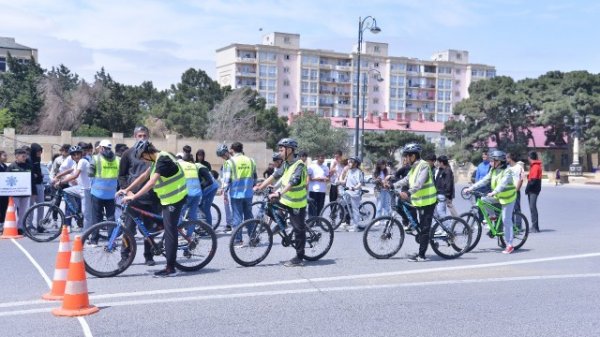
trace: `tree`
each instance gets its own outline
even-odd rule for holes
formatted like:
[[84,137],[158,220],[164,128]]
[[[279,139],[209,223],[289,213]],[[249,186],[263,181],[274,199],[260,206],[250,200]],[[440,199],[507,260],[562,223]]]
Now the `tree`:
[[330,156],[337,150],[345,152],[348,150],[347,135],[344,130],[333,128],[329,120],[317,116],[314,114],[309,113],[296,118],[291,125],[290,136],[298,141],[299,149],[307,151],[311,155],[324,154]]
[[207,137],[214,140],[223,141],[231,139],[251,141],[263,140],[265,137],[265,133],[263,129],[259,128],[256,122],[260,111],[264,109],[265,103],[264,98],[260,97],[257,92],[249,88],[241,88],[234,91],[227,95],[223,101],[217,104],[213,110],[209,113],[209,130]]
[[256,116],[256,123],[258,131],[264,136],[260,139],[266,142],[268,148],[276,150],[276,145],[280,139],[285,138],[289,136],[289,128],[287,122],[287,117],[282,117],[278,115],[277,108],[273,107],[269,109],[262,108],[264,109],[259,110]]
[[423,157],[429,154],[435,153],[435,145],[427,141],[425,137],[408,131],[389,130],[382,133],[374,132],[365,133],[364,145],[364,149],[368,158],[373,162],[379,159],[394,160],[396,151],[401,150],[404,145],[410,143],[418,143],[422,145],[423,150],[422,155]]

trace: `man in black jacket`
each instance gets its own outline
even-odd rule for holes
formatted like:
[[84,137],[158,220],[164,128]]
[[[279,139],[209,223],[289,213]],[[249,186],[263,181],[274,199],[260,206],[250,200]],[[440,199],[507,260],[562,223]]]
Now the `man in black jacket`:
[[434,183],[438,193],[437,197],[438,199],[438,203],[436,208],[436,212],[439,217],[448,216],[447,211],[450,211],[452,216],[459,216],[452,202],[455,196],[455,190],[453,173],[449,165],[449,161],[447,156],[443,155],[437,158],[438,165],[438,169],[434,178]]

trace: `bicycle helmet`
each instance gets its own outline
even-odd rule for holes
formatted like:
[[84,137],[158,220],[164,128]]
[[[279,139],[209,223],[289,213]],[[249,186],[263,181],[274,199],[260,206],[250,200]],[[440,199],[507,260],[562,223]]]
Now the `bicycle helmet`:
[[420,144],[414,143],[409,143],[405,145],[402,150],[403,154],[420,154],[422,150],[422,148]]
[[359,166],[360,166],[362,162],[360,158],[356,156],[353,156],[348,159],[351,160],[357,163],[358,165]]
[[288,148],[297,149],[298,145],[297,141],[291,138],[284,138],[280,140],[277,145],[279,147],[284,147]]
[[133,146],[135,158],[139,159],[141,158],[143,153],[148,152],[148,148],[150,147],[151,143],[147,140],[139,140]]
[[221,157],[226,154],[229,150],[227,145],[226,144],[222,144],[218,146],[216,152],[217,156]]
[[82,153],[83,151],[81,147],[77,145],[76,145],[69,147],[69,153],[70,155],[76,153]]
[[276,152],[274,153],[273,153],[272,157],[272,161],[283,160],[283,159],[280,154]]
[[490,155],[491,159],[503,162],[507,161],[506,160],[506,153],[502,151],[498,150],[494,150]]

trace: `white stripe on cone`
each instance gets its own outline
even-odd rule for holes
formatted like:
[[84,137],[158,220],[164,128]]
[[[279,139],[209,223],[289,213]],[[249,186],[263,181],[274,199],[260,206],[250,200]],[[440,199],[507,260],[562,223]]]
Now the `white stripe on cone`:
[[67,280],[68,271],[68,267],[67,269],[55,269],[53,277],[54,282],[55,281],[63,281]]
[[70,242],[60,242],[59,244],[59,248],[58,252],[69,252],[71,251],[71,247]]
[[82,253],[83,252],[75,251],[71,253],[71,256],[70,263],[78,263],[83,261],[83,258]]
[[74,295],[86,293],[88,292],[87,287],[87,283],[84,279],[84,281],[67,281],[65,289],[65,294]]

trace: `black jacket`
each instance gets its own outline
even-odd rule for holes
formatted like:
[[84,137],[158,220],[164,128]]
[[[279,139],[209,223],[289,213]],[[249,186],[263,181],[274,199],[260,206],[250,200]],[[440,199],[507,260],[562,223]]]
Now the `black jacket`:
[[33,178],[33,183],[36,184],[43,184],[43,175],[41,169],[41,157],[36,154],[44,149],[37,143],[32,143],[31,146],[31,153],[30,157],[31,157],[32,168],[31,170]]
[[[125,151],[122,155],[120,162],[118,180],[120,189],[126,188],[138,177],[146,171],[151,165],[150,163],[140,159],[135,158],[135,149],[132,148]],[[155,204],[160,201],[153,190],[152,190],[139,198],[139,203],[150,204]],[[131,191],[135,193],[140,190],[143,186],[143,184]]]
[[455,195],[454,179],[452,169],[448,167],[443,169],[438,169],[434,178],[434,183],[439,195],[440,194],[446,195],[446,198],[450,199],[454,199]]

